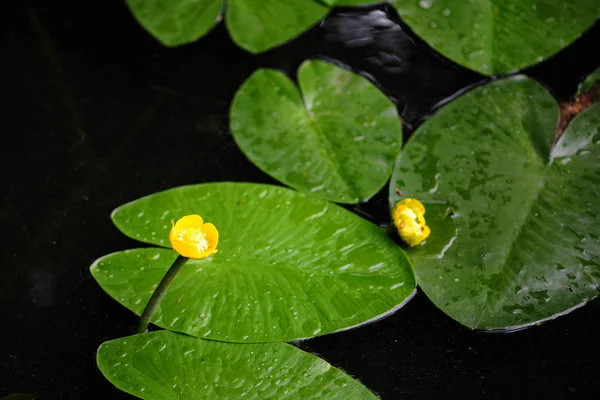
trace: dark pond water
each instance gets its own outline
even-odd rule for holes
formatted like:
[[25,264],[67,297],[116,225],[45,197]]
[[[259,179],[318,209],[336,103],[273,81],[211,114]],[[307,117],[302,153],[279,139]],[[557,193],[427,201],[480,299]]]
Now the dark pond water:
[[[235,90],[257,67],[275,67],[292,74],[304,59],[318,57],[337,60],[373,78],[396,102],[411,132],[439,101],[483,78],[435,55],[384,7],[336,12],[321,25],[291,43],[261,56],[252,56],[233,46],[222,25],[198,43],[174,49],[163,48],[138,27],[121,1],[32,2],[6,2],[0,15],[0,117],[3,142],[0,161],[3,187],[0,208],[2,234],[0,292],[0,397],[16,392],[38,393],[41,399],[129,399],[103,379],[95,364],[95,352],[101,342],[133,333],[137,318],[102,292],[89,274],[88,267],[98,256],[136,246],[113,227],[108,214],[120,204],[153,192],[185,184],[213,181],[274,182],[256,168],[238,151],[228,131],[228,108]],[[384,399],[417,398],[598,398],[600,394],[599,328],[600,302],[596,301],[560,319],[512,335],[470,332],[444,315],[421,293],[396,314],[373,325],[300,343],[301,348],[316,353],[358,379]],[[576,43],[552,59],[527,71],[565,101],[573,93],[580,79],[600,64],[600,28],[598,24]],[[377,219],[387,220],[387,201],[382,193],[361,207]]]

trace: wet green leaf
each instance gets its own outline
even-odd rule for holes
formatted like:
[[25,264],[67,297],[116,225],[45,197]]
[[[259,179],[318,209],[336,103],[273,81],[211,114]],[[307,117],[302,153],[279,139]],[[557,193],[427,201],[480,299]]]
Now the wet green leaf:
[[[329,12],[332,6],[352,6],[377,3],[377,1],[369,0],[235,0],[227,2],[225,10],[226,25],[233,40],[239,46],[252,53],[260,53],[282,44],[298,36],[324,18]],[[136,19],[147,31],[166,46],[177,46],[195,41],[210,31],[221,18],[220,14],[224,7],[223,0],[126,0],[128,5]]]
[[372,196],[385,184],[391,173],[393,163],[401,147],[402,135],[401,123],[393,103],[365,78],[339,67],[320,61],[306,61],[298,71],[299,90],[282,72],[265,69],[257,71],[239,88],[231,107],[231,129],[237,143],[250,160],[269,175],[294,188],[330,200],[343,203],[356,203]]
[[600,68],[598,68],[588,76],[586,78],[582,83],[578,89],[578,94],[584,91],[590,90],[595,83],[599,81],[600,81]]
[[498,1],[478,0],[474,1],[456,0],[390,0],[404,21],[422,38],[437,51],[454,61],[469,68],[487,75],[500,74],[524,68],[546,59],[571,43],[594,23],[600,15],[600,2],[587,0],[510,0]]
[[222,6],[223,0],[126,0],[129,7],[135,17],[144,28],[158,40],[167,46],[176,46],[194,41],[208,32],[217,23]]
[[204,340],[166,331],[160,331],[113,340],[102,344],[98,350],[97,363],[104,376],[119,389],[143,399],[179,400],[194,399],[267,399],[271,398],[282,399],[377,399],[366,387],[343,372],[317,357],[284,343],[236,344]]
[[558,107],[552,96],[535,81],[520,76],[491,83],[473,90],[446,105],[418,129],[399,157],[391,182],[390,204],[401,199],[394,189],[399,188],[405,196],[418,198],[426,204],[426,218],[433,231],[424,245],[408,251],[414,266],[419,284],[430,299],[447,314],[468,327],[485,329],[522,327],[560,315],[597,296],[600,277],[600,206],[596,198],[600,189],[600,105],[594,106],[575,118],[556,145],[552,147],[558,115]]
[[331,6],[337,6],[344,7],[351,6],[370,5],[374,4],[383,3],[386,1],[384,0],[321,0],[322,2],[327,4]]
[[[206,222],[214,223],[219,231],[220,240],[217,253],[208,259],[188,262],[171,285],[153,319],[153,323],[164,328],[206,338],[235,342],[281,341],[316,336],[351,327],[379,317],[398,308],[414,293],[415,283],[410,264],[404,252],[376,226],[340,207],[312,196],[276,186],[239,183],[212,183],[173,189],[146,197],[120,207],[113,214],[113,220],[119,229],[127,235],[143,242],[167,246],[171,221],[192,213],[200,214]],[[176,257],[176,253],[170,249],[148,248],[115,253],[97,260],[91,268],[93,276],[107,293],[138,315],[142,312],[153,291]]]
[[[233,41],[241,47],[253,53],[261,52],[281,44],[299,35],[326,16],[330,8],[318,1],[280,0],[236,0],[229,2],[225,12],[226,23]],[[127,0],[129,7],[140,24],[157,39],[167,46],[176,46],[195,41],[206,34],[220,19],[220,14],[223,7],[223,0],[193,0],[189,1],[177,0]]]
[[299,35],[325,17],[329,11],[328,7],[316,1],[306,0],[302,1],[294,0],[235,0],[229,2],[226,14],[226,23],[232,39],[241,47],[253,53],[259,53],[281,44]]

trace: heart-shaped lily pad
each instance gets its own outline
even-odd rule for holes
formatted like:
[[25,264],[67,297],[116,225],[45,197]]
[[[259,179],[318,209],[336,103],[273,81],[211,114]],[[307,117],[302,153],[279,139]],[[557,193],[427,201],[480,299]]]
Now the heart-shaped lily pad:
[[167,46],[175,46],[184,44],[194,41],[208,32],[218,23],[224,0],[125,0],[134,16],[141,25],[160,42]]
[[113,340],[103,343],[98,350],[97,363],[104,376],[119,389],[143,399],[181,400],[194,399],[266,399],[270,398],[285,399],[378,399],[367,388],[343,372],[317,357],[284,343],[238,344],[204,340],[166,331],[160,331]]
[[[316,336],[348,328],[382,316],[397,309],[414,293],[415,283],[410,264],[404,252],[376,226],[340,207],[312,196],[276,186],[240,183],[213,183],[176,188],[148,196],[118,208],[113,214],[113,220],[119,229],[127,235],[140,241],[166,246],[172,220],[196,212],[219,229],[218,253],[202,261],[188,261],[171,285],[152,320],[158,326],[196,336],[235,342],[256,342],[281,341]],[[176,257],[174,250],[162,248],[145,248],[115,253],[97,260],[91,268],[92,274],[105,291],[136,314],[141,314],[152,293]]]
[[158,40],[167,46],[177,46],[195,41],[211,30],[221,20],[221,12],[224,8],[227,27],[234,42],[241,47],[253,53],[259,53],[279,45],[294,38],[318,22],[327,15],[333,5],[352,6],[377,3],[371,0],[229,0],[225,8],[223,0],[126,0],[134,16],[143,27]]
[[237,45],[254,53],[259,53],[281,44],[299,35],[312,26],[316,24],[328,14],[330,9],[320,1],[307,0],[233,0],[228,2],[226,13],[226,21],[231,37]]
[[255,72],[242,86],[237,93],[232,104],[230,126],[236,142],[249,159],[265,172],[282,182],[298,190],[309,192],[326,199],[343,203],[355,203],[368,199],[381,189],[390,176],[394,161],[400,149],[402,140],[402,126],[394,105],[387,97],[365,78],[344,69],[322,61],[308,61],[303,63],[298,72],[299,89],[281,72],[266,69]]
[[544,88],[533,80],[518,76],[513,78],[494,82],[470,91],[444,106],[419,128],[400,155],[391,183],[390,200],[392,205],[401,198],[394,189],[399,189],[403,195],[418,198],[434,211],[425,215],[432,232],[425,244],[409,251],[419,285],[435,304],[454,319],[471,328],[518,328],[560,315],[597,296],[600,277],[600,204],[596,198],[600,188],[600,106],[594,106],[575,118],[558,142],[552,147],[558,115],[556,102]]
[[389,0],[413,31],[441,54],[462,65],[487,75],[500,74],[520,69],[539,62],[551,56],[571,43],[594,23],[600,15],[600,2],[587,0],[506,0],[500,1],[478,0]]

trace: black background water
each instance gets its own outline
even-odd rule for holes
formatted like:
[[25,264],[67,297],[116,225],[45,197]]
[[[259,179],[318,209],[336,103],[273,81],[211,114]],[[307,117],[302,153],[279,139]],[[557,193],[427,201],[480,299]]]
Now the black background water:
[[[318,26],[291,43],[256,57],[233,46],[222,24],[198,43],[174,49],[163,48],[137,25],[121,1],[67,1],[57,2],[4,2],[0,16],[0,131],[2,135],[0,222],[2,235],[0,289],[0,396],[16,392],[38,393],[41,399],[129,399],[105,380],[95,365],[95,350],[104,341],[133,333],[137,318],[102,292],[87,269],[98,256],[138,245],[114,229],[108,216],[116,206],[144,195],[183,184],[217,181],[275,182],[255,168],[236,147],[228,130],[228,108],[236,88],[258,67],[275,67],[292,74],[304,59],[318,57],[337,60],[369,75],[395,100],[406,122],[405,137],[428,115],[435,104],[464,87],[484,78],[446,61],[413,36],[385,6],[359,10],[339,10]],[[599,300],[560,319],[513,334],[490,334],[468,331],[436,309],[422,293],[390,318],[361,328],[308,341],[299,344],[357,378],[384,399],[413,398],[464,398],[477,399],[542,397],[590,399],[600,397]],[[577,43],[544,63],[525,72],[547,85],[560,100],[567,100],[583,77],[600,64],[600,26],[596,23]],[[381,220],[387,219],[387,199],[383,192],[361,207]]]

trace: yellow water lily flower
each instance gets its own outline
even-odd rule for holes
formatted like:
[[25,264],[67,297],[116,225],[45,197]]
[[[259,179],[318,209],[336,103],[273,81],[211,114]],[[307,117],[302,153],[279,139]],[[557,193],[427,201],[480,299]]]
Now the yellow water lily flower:
[[424,217],[425,209],[422,203],[416,199],[406,198],[396,204],[392,212],[392,218],[402,240],[411,246],[415,246],[423,242],[430,234],[430,229],[427,225]]
[[203,219],[199,215],[193,214],[182,217],[175,223],[172,222],[172,228],[170,232],[169,239],[174,250],[182,256],[194,259],[203,259],[217,252],[216,248],[218,243],[218,232],[215,226],[210,223],[203,223]]

